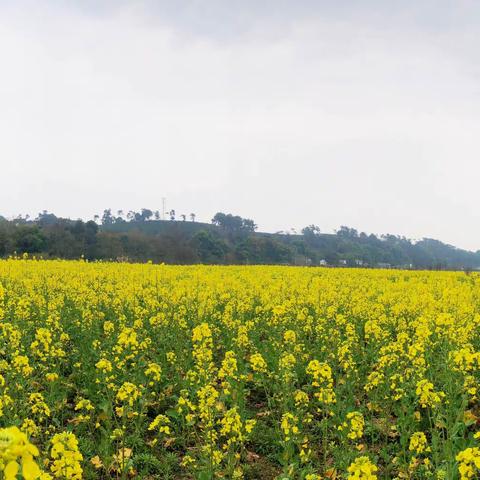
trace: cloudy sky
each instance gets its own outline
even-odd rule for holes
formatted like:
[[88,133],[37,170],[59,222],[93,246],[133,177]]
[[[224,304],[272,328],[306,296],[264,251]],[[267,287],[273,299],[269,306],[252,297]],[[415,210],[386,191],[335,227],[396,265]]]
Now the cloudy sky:
[[433,237],[468,249],[480,249],[480,3],[476,0],[355,1],[289,0],[141,0],[0,1],[0,214],[11,216],[48,210],[64,216],[89,218],[107,208],[117,209],[161,208],[162,197],[179,213],[195,212],[199,220],[209,221],[217,210],[254,218],[262,231],[277,231],[317,223],[325,233],[343,225],[374,233],[398,233],[412,238]]

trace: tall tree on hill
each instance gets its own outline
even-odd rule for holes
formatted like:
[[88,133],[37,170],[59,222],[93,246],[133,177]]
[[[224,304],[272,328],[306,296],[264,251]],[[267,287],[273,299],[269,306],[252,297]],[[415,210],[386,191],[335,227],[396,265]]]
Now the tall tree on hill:
[[222,212],[218,212],[212,219],[212,223],[222,229],[231,242],[234,242],[235,237],[239,236],[242,230],[242,218],[231,214],[226,214]]
[[88,221],[85,225],[85,254],[88,259],[95,259],[95,249],[97,241],[98,225],[92,221]]
[[52,225],[58,222],[58,217],[52,213],[50,213],[46,210],[43,210],[42,212],[38,214],[37,218],[34,220],[37,222],[41,225]]
[[242,228],[244,231],[253,233],[257,228],[257,226],[253,220],[249,219],[242,219]]
[[153,217],[153,211],[149,209],[143,208],[141,210],[140,217],[140,221],[146,221]]
[[16,228],[14,239],[15,243],[15,247],[18,253],[41,253],[44,249],[46,245],[46,238],[42,230],[36,225],[22,225]]
[[358,232],[356,229],[347,227],[347,226],[342,225],[336,232],[337,236],[345,238],[357,238],[358,236]]
[[101,221],[102,225],[110,225],[114,223],[115,221],[115,217],[112,216],[112,214],[111,209],[105,209],[101,218]]
[[312,224],[308,226],[307,226],[302,229],[302,234],[306,237],[315,237],[319,235],[320,235],[321,232],[319,227],[313,224]]

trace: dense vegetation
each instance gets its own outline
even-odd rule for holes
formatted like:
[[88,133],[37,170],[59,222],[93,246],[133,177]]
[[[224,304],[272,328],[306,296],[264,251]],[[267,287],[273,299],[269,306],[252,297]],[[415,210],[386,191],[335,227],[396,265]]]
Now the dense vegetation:
[[480,478],[480,276],[476,273],[354,269],[265,266],[182,266],[19,259],[0,260],[0,479],[5,480],[437,480],[474,480]]
[[425,269],[460,269],[471,270],[480,268],[480,251],[470,252],[427,238],[416,242],[400,236],[388,234],[380,237],[343,226],[334,234],[323,234],[317,226],[311,225],[304,228],[300,234],[289,232],[265,233],[256,232],[257,228],[254,221],[229,214],[216,213],[211,224],[196,222],[194,214],[180,216],[182,220],[177,220],[173,210],[169,212],[169,220],[160,220],[159,212],[143,209],[139,212],[115,215],[109,210],[89,221],[65,219],[44,211],[34,219],[20,217],[13,220],[0,219],[0,257],[26,253],[51,258],[75,259],[83,256],[90,260],[101,260],[148,261],[182,264],[202,263],[207,264],[267,264],[393,267]]

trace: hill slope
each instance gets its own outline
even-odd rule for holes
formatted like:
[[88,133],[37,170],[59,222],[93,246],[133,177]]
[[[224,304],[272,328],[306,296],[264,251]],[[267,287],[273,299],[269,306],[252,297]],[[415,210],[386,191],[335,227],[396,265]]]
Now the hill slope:
[[250,220],[218,213],[213,224],[188,221],[136,220],[111,219],[100,226],[97,222],[58,218],[52,214],[43,214],[33,221],[21,218],[10,221],[0,219],[0,256],[28,253],[41,255],[45,257],[77,258],[83,255],[90,260],[107,260],[148,261],[185,264],[194,263],[225,264],[266,264],[389,267],[425,269],[456,269],[473,270],[480,269],[480,252],[471,252],[428,238],[415,242],[403,237],[389,234],[379,237],[358,232],[347,227],[341,227],[336,234],[323,234],[314,226],[306,227],[301,235],[293,234],[256,232],[256,225]]

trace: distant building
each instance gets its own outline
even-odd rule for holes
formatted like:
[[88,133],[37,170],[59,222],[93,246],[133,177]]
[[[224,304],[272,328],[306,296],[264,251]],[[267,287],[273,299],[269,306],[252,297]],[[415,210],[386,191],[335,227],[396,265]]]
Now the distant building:
[[357,259],[356,258],[355,263],[358,266],[363,266],[364,264],[363,260]]
[[378,268],[384,268],[388,269],[391,268],[391,264],[389,263],[382,262],[378,262],[377,265]]
[[327,266],[328,264],[326,260],[325,259],[321,259],[319,262],[319,265],[322,266]]
[[339,259],[339,264],[342,265],[346,266],[347,264],[347,260],[343,259],[341,259],[340,261]]

